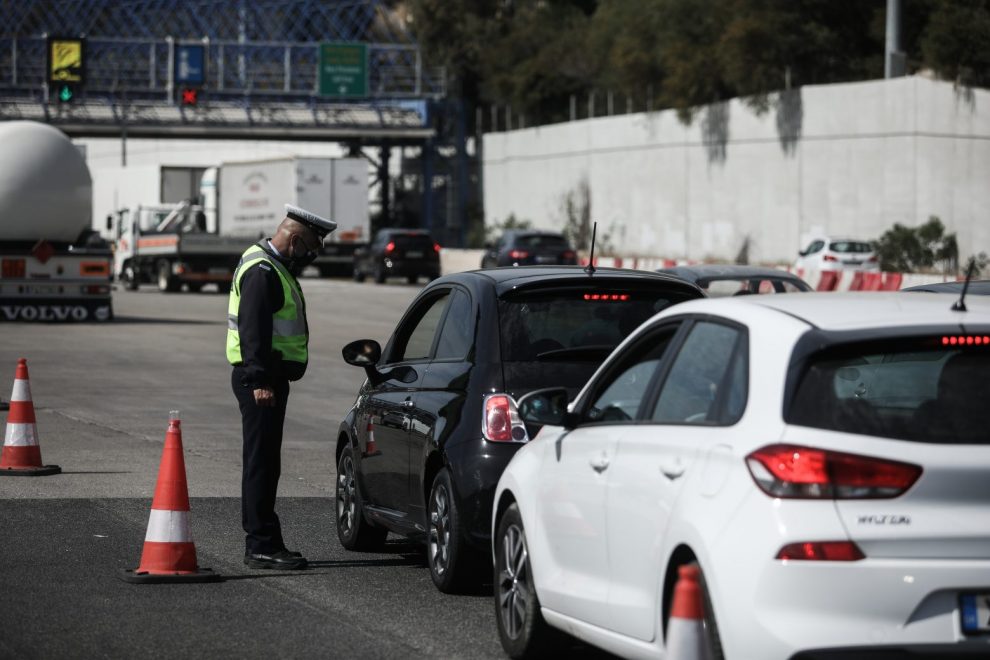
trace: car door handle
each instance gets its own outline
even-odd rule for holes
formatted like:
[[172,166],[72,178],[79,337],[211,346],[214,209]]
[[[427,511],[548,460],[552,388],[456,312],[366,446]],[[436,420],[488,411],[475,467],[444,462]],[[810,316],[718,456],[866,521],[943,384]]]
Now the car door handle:
[[610,463],[608,456],[603,452],[602,454],[596,457],[592,457],[589,461],[590,466],[599,474],[608,468]]
[[660,466],[660,472],[667,478],[672,481],[676,480],[684,474],[686,467],[679,461],[672,464],[664,464]]

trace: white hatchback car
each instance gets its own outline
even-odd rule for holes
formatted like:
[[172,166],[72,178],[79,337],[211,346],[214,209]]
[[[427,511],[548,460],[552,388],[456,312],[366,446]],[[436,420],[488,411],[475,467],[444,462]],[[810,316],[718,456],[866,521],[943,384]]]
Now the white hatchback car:
[[870,242],[855,239],[843,238],[818,238],[811,241],[807,248],[799,252],[799,256],[794,264],[794,268],[805,273],[812,271],[880,271],[879,260],[874,247]]
[[968,311],[951,311],[955,296],[869,293],[739,297],[685,302],[650,319],[617,348],[568,407],[565,389],[540,390],[519,399],[518,413],[525,422],[545,424],[538,436],[516,454],[499,481],[492,523],[497,623],[504,649],[514,658],[537,653],[550,625],[624,657],[665,658],[665,633],[678,566],[696,562],[702,570],[707,634],[715,659],[853,658],[866,647],[887,657],[990,657],[990,406],[983,389],[990,381],[990,299],[968,299]]

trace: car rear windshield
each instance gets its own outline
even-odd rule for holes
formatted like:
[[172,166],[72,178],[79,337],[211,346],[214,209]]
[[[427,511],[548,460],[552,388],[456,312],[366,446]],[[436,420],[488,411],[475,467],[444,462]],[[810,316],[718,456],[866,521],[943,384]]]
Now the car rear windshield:
[[396,234],[392,236],[391,240],[395,242],[396,247],[403,249],[432,249],[433,242],[430,236],[422,234]]
[[501,335],[501,352],[507,389],[514,393],[550,386],[566,386],[576,393],[609,353],[641,323],[670,305],[694,296],[668,290],[643,290],[639,284],[634,286],[615,286],[561,289],[513,295],[499,300],[499,324]]
[[567,248],[568,244],[565,238],[559,235],[533,234],[531,235],[521,235],[517,237],[514,243],[516,247],[535,249],[544,248]]
[[865,242],[851,241],[834,241],[830,243],[830,250],[839,253],[868,253],[873,251],[873,248],[871,244]]
[[838,346],[816,354],[806,364],[785,414],[785,421],[791,424],[851,433],[930,443],[990,444],[990,408],[983,396],[982,388],[990,377],[990,337],[961,336],[948,335],[936,337]]

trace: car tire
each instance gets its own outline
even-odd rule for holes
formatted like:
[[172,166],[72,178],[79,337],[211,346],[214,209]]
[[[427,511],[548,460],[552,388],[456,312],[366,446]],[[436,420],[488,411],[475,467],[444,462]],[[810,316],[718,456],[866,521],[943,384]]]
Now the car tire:
[[217,283],[218,293],[222,294],[226,294],[230,293],[232,286],[232,282],[225,281]]
[[494,596],[495,614],[499,638],[504,651],[511,658],[528,658],[544,656],[548,653],[553,632],[542,616],[538,597],[535,588],[522,519],[517,505],[513,503],[504,513],[499,522],[495,538]]
[[416,284],[418,280],[418,276],[414,275],[409,275],[408,274],[407,279],[408,284],[412,285]]
[[449,470],[444,467],[434,478],[427,506],[427,561],[434,584],[442,593],[459,593],[469,586],[472,574],[477,572],[478,564],[477,558],[464,541],[461,522]]
[[353,281],[360,283],[364,282],[366,277],[364,273],[355,266],[353,272]]
[[170,293],[178,291],[181,285],[176,277],[171,274],[171,265],[168,260],[162,259],[157,263],[157,280],[159,291],[165,293]]
[[189,292],[194,293],[199,293],[203,287],[202,283],[191,283],[187,284]]
[[375,266],[374,275],[374,281],[378,284],[382,284],[386,281],[386,276],[384,267],[381,263]]
[[724,652],[721,643],[717,624],[711,603],[710,597],[705,580],[704,573],[699,570],[699,583],[701,590],[703,599],[704,619],[704,633],[708,643],[709,653],[710,660],[724,660]]
[[356,469],[352,448],[348,445],[343,450],[338,461],[335,494],[335,516],[338,539],[345,549],[355,551],[378,551],[382,549],[387,536],[387,530],[373,526],[364,519],[363,504],[357,484]]
[[131,264],[124,267],[121,278],[125,289],[131,291],[136,291],[139,287],[139,275],[137,269]]

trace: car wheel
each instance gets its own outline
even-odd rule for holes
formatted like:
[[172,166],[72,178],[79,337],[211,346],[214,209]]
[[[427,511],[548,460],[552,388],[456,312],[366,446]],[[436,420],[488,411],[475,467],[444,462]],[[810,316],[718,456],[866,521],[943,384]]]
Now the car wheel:
[[122,278],[125,290],[134,291],[139,288],[139,275],[135,267],[130,264],[124,267],[121,280]]
[[494,604],[499,638],[505,653],[512,658],[525,658],[543,656],[548,651],[551,630],[543,619],[534,583],[522,519],[517,504],[512,504],[504,513],[499,523],[495,538]]
[[163,259],[158,262],[158,267],[157,271],[158,275],[157,279],[159,291],[164,292],[175,292],[179,290],[180,284],[177,279],[171,274],[171,265],[168,261]]
[[364,282],[365,278],[365,274],[355,265],[353,272],[353,280],[359,283]]
[[376,551],[381,549],[386,539],[387,530],[375,527],[364,519],[362,502],[357,486],[355,464],[351,447],[347,445],[342,452],[337,467],[336,492],[336,527],[339,540],[345,549],[357,551]]
[[225,294],[230,293],[232,286],[232,282],[226,281],[217,283],[218,293]]
[[375,266],[374,275],[374,281],[379,284],[385,283],[386,277],[384,267],[381,263]]
[[197,293],[201,291],[202,287],[202,283],[188,283],[188,288],[189,292],[193,293]]
[[433,482],[428,503],[428,529],[427,558],[433,582],[442,593],[457,593],[467,586],[470,573],[476,567],[475,558],[464,544],[459,513],[457,507],[449,471],[445,468],[438,473]]
[[414,275],[409,275],[408,274],[407,279],[408,284],[416,284],[418,280],[418,276]]

